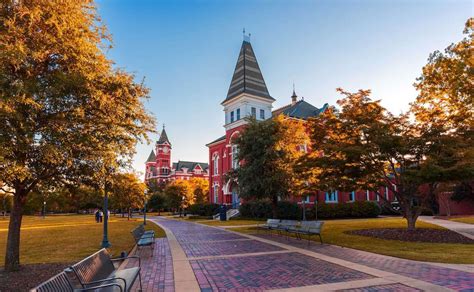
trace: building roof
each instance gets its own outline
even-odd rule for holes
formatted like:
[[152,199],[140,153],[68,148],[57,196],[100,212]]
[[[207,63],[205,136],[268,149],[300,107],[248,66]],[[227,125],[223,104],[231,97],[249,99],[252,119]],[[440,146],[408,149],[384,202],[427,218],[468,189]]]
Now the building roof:
[[295,103],[287,105],[276,110],[272,112],[273,116],[276,116],[280,114],[291,117],[305,120],[311,117],[316,117],[328,107],[327,103],[323,105],[323,107],[319,109],[316,107],[301,99]]
[[217,139],[205,145],[208,145],[218,142],[222,141],[226,139],[226,135],[222,135],[224,136],[220,137]]
[[204,170],[208,169],[208,163],[197,162],[185,161],[179,161],[174,163],[173,162],[172,168],[176,170],[177,171],[182,171],[183,168],[186,168],[191,171],[198,165]]
[[242,93],[246,93],[271,100],[274,100],[269,93],[255,55],[252,47],[248,39],[243,41],[242,45],[232,79],[226,99],[222,102],[228,101]]
[[156,162],[156,156],[154,150],[152,150],[151,153],[150,153],[148,158],[146,162]]
[[157,144],[162,144],[167,143],[171,145],[167,136],[167,134],[164,127],[163,126],[162,132],[161,132],[159,140],[158,139]]

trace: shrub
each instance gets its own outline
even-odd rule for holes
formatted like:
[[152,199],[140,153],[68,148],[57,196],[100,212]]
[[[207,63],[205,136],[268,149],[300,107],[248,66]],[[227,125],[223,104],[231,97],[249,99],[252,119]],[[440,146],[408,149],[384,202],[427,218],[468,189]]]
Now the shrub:
[[187,210],[188,213],[199,216],[204,216],[208,217],[217,214],[219,211],[220,204],[195,204],[188,207]]
[[[320,219],[349,218],[374,218],[381,214],[381,207],[375,202],[360,201],[362,202],[343,203],[337,204],[329,204],[321,203],[316,206],[306,205],[306,219],[311,220]],[[251,201],[241,205],[239,209],[242,217],[249,218],[272,218],[272,206],[270,202],[266,201]],[[277,215],[278,219],[302,220],[302,207],[296,203],[284,201],[279,201],[278,206]]]

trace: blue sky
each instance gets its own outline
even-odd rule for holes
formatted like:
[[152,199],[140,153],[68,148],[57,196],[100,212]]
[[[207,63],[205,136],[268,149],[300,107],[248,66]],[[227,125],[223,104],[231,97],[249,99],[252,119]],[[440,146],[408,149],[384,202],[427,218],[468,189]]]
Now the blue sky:
[[[237,0],[166,1],[148,0],[98,0],[99,13],[114,39],[114,48],[107,54],[115,61],[117,66],[135,74],[138,80],[145,78],[145,83],[151,90],[151,97],[146,103],[146,107],[157,118],[159,131],[164,123],[173,147],[172,160],[189,160],[207,162],[208,154],[205,144],[224,134],[224,116],[220,102],[225,98],[241,45],[243,27],[252,34],[251,41],[270,93],[276,99],[275,108],[289,103],[293,81],[298,95],[319,108],[325,103],[333,104],[340,97],[334,89],[341,87],[348,90],[371,89],[374,98],[382,100],[382,104],[395,113],[407,110],[409,102],[415,100],[416,92],[412,85],[432,50],[442,50],[451,43],[461,39],[465,21],[474,13],[471,1],[345,1],[261,0],[257,1]],[[153,145],[138,145],[133,165],[136,171],[143,172],[146,159]],[[152,135],[153,142],[158,135]]]

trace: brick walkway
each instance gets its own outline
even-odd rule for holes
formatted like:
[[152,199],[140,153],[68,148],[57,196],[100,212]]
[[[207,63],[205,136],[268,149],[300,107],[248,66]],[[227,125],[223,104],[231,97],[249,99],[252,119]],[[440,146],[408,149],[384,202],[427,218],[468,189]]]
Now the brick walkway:
[[[274,235],[253,235],[239,234],[218,228],[182,221],[155,218],[151,219],[164,228],[169,238],[158,241],[154,258],[147,258],[142,263],[144,279],[144,291],[203,291],[261,291],[265,290],[300,291],[463,291],[474,291],[474,273],[439,266],[426,263],[404,260],[335,246],[312,244],[308,247],[307,243],[292,238],[288,239]],[[147,251],[143,250],[145,258]]]
[[318,253],[352,262],[385,271],[399,274],[408,277],[418,279],[429,282],[433,284],[446,287],[458,291],[474,291],[474,274],[453,269],[446,268],[420,262],[395,258],[356,250],[352,249],[329,245],[318,245],[313,244],[308,247],[306,241],[302,241],[291,238],[287,239],[278,236],[270,235],[257,235],[260,237],[277,241],[313,251]]
[[[174,286],[173,266],[172,259],[168,242],[166,238],[156,238],[153,257],[150,257],[150,250],[147,248],[143,248],[140,252],[142,285],[143,291],[160,292],[171,292],[175,291]],[[131,260],[126,267],[134,267],[138,265],[135,260]],[[133,291],[139,291],[139,286],[137,282],[133,287]]]

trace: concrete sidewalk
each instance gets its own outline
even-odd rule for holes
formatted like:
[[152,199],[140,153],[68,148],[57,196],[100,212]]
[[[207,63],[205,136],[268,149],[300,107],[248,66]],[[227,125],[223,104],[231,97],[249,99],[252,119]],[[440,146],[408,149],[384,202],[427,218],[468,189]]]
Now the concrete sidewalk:
[[458,222],[441,219],[437,219],[431,216],[420,216],[419,219],[425,222],[437,225],[453,231],[463,235],[464,236],[474,240],[474,226],[473,224],[469,224]]

